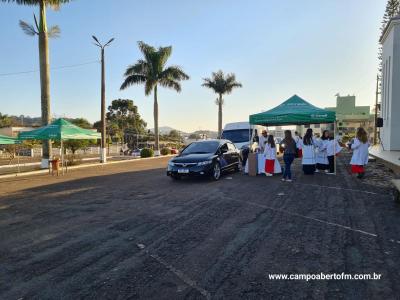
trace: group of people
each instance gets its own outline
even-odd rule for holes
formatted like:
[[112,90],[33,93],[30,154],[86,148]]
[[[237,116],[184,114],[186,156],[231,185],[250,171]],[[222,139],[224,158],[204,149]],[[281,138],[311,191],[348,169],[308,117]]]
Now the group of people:
[[286,130],[284,139],[277,146],[273,135],[269,135],[265,129],[259,139],[259,147],[265,158],[265,174],[272,177],[274,173],[274,166],[277,161],[277,149],[279,146],[279,152],[283,154],[283,158],[284,164],[282,181],[292,182],[292,177],[291,166],[295,158],[302,158],[302,168],[305,175],[310,175],[321,172],[330,175],[335,174],[335,158],[341,151],[344,147],[348,147],[353,153],[351,161],[351,172],[358,175],[356,176],[361,179],[365,173],[364,167],[368,161],[368,150],[369,146],[367,132],[361,127],[357,129],[356,137],[347,145],[340,142],[333,136],[333,133],[327,130],[323,131],[322,136],[313,135],[312,128],[307,129],[306,134],[302,138],[296,131],[294,138],[290,130]]

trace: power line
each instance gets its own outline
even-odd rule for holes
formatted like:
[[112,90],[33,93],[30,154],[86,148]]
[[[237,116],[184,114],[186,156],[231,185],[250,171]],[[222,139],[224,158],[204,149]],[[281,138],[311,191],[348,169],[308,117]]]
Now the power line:
[[[94,60],[96,61],[91,61],[83,63],[77,64],[60,66],[56,67],[50,68],[52,70],[56,70],[61,69],[72,68],[87,65],[101,62],[98,60]],[[33,73],[36,73],[40,71],[38,70],[32,70],[28,71],[25,71],[9,73],[4,73],[0,74],[0,77],[10,76],[17,75]]]

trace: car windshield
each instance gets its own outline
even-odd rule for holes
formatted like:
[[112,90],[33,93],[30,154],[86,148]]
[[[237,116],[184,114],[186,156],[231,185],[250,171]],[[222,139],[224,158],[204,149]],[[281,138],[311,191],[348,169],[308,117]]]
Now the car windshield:
[[192,154],[197,153],[214,153],[218,150],[219,142],[215,141],[203,141],[201,142],[194,142],[189,145],[183,150],[181,154],[184,155]]
[[232,141],[230,142],[236,143],[249,142],[250,139],[249,132],[250,134],[249,129],[240,129],[236,130],[231,130],[223,131],[222,135],[222,139],[226,139]]

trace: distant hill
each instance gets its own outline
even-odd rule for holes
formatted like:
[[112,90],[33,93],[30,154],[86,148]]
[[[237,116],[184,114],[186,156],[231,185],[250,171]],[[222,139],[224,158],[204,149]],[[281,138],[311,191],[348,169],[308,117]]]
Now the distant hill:
[[33,117],[21,115],[19,116],[14,116],[12,115],[7,117],[11,118],[11,125],[14,126],[21,126],[34,127],[41,126],[41,117]]
[[201,135],[205,135],[209,138],[215,139],[216,137],[217,139],[218,133],[219,132],[207,130],[199,130],[194,132],[191,134]]
[[[170,133],[170,131],[174,130],[178,130],[176,131],[181,132],[182,135],[185,135],[186,133],[174,128],[167,126],[163,126],[159,127],[159,133],[163,135],[166,135]],[[154,133],[154,128],[150,128],[152,129],[148,129],[153,133]]]
[[[169,134],[171,130],[176,130],[181,133],[181,134],[183,137],[187,137],[191,135],[205,135],[209,138],[217,138],[218,133],[216,131],[204,130],[198,130],[193,132],[187,133],[189,132],[184,132],[178,129],[173,128],[169,126],[162,126],[160,127],[159,128],[159,132],[160,134],[165,135]],[[150,128],[152,129],[148,129],[153,133],[154,133],[154,128]]]

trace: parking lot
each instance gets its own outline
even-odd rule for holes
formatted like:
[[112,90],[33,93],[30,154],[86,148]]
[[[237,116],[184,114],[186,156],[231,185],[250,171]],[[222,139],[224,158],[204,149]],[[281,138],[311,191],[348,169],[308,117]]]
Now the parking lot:
[[[267,178],[263,176],[251,177],[237,173],[224,175],[218,183],[206,179],[173,181],[165,176],[166,158],[138,161],[74,171],[63,177],[43,176],[4,180],[0,184],[0,299],[77,299],[81,298],[106,299],[255,299],[263,298],[333,299],[396,299],[400,293],[400,206],[394,202],[390,189],[359,181],[348,174],[345,157],[340,159],[337,177],[320,174],[307,177],[301,174],[300,167],[296,161],[294,183],[281,182],[279,177]],[[314,274],[325,273],[368,274],[381,274],[381,280],[270,280],[270,274]]]

